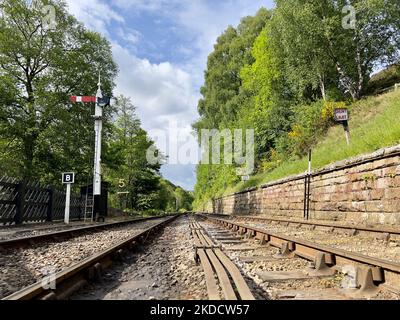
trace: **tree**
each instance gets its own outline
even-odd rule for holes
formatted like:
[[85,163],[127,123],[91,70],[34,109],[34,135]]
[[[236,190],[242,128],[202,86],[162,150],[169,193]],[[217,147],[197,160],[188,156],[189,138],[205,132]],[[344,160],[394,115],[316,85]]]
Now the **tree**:
[[284,78],[279,58],[275,50],[274,43],[270,40],[274,37],[271,33],[270,22],[267,25],[256,39],[252,51],[254,63],[244,66],[241,72],[242,86],[241,90],[247,98],[245,105],[240,116],[241,127],[248,128],[254,128],[255,132],[255,142],[257,160],[264,159],[272,147],[274,149],[276,141],[283,133],[288,131],[290,127],[290,122],[291,110],[287,107],[285,91],[287,84]]
[[[351,2],[355,9],[356,15],[356,24],[349,28],[342,25],[346,17],[343,10],[350,3],[346,0],[330,0],[326,1],[302,0],[276,0],[276,8],[272,22],[272,29],[280,46],[286,75],[295,89],[302,94],[310,87],[312,91],[319,87],[321,95],[325,100],[328,87],[341,87],[344,93],[349,93],[353,99],[359,99],[363,93],[373,69],[378,65],[385,65],[398,59],[398,52],[400,36],[398,25],[400,4],[393,0],[356,0]],[[312,98],[313,93],[309,91],[305,98]]]
[[[341,84],[351,95],[353,99],[359,99],[364,93],[371,74],[377,66],[385,67],[399,59],[400,37],[400,30],[399,26],[400,14],[400,3],[395,0],[358,0],[351,2],[355,9],[357,19],[355,25],[355,29],[347,29],[338,35],[330,29],[326,28],[325,32],[326,42],[329,48],[328,52],[340,76]],[[330,23],[333,27],[340,28],[336,19],[330,19]],[[348,3],[345,1],[339,1],[339,9]]]
[[166,180],[162,179],[161,178],[160,185],[160,189],[158,193],[157,200],[155,207],[165,212],[174,212],[176,209],[176,200],[174,194],[175,186],[170,182]]
[[123,184],[123,191],[129,192],[128,200],[128,207],[132,209],[141,210],[146,210],[154,206],[156,199],[155,195],[159,189],[160,175],[159,171],[161,166],[160,163],[150,163],[147,158],[147,151],[151,148],[156,149],[152,140],[148,137],[146,132],[140,126],[140,122],[136,114],[136,109],[129,99],[123,96],[118,97],[116,106],[117,116],[113,133],[108,148],[115,151],[115,157],[119,159],[118,161],[109,161],[116,167],[112,168],[108,168],[107,175],[113,180],[114,184]]
[[184,210],[186,211],[190,211],[192,210],[192,206],[193,198],[191,194],[180,187],[177,187],[174,193],[176,201],[176,211]]
[[242,107],[243,97],[239,95],[241,84],[240,72],[244,65],[251,63],[253,60],[251,52],[254,41],[264,27],[266,22],[270,17],[270,12],[265,9],[260,9],[256,16],[243,18],[240,24],[237,28],[229,27],[218,39],[213,51],[208,58],[207,70],[205,73],[205,84],[201,89],[202,99],[199,100],[198,108],[201,119],[193,127],[198,131],[203,128],[211,129],[218,128],[225,128],[231,123],[237,119],[237,115]]
[[187,211],[191,211],[192,207],[193,197],[191,193],[186,191],[180,187],[178,187],[171,183],[171,182],[161,178],[160,185],[160,189],[157,195],[157,201],[154,207],[155,209],[159,209],[163,211],[170,212],[176,212],[184,210]]
[[[9,161],[7,154],[11,150],[15,160],[12,164],[15,174],[19,177],[31,179],[39,177],[46,182],[58,180],[60,171],[67,170],[76,170],[79,177],[90,172],[93,143],[93,120],[91,116],[94,106],[68,105],[68,95],[92,95],[96,90],[98,68],[103,78],[103,93],[111,95],[117,70],[113,61],[109,42],[97,33],[88,31],[70,15],[66,11],[63,1],[36,1],[31,4],[23,0],[3,0],[0,5],[0,136],[10,142],[6,149],[1,151],[1,160]],[[44,22],[41,8],[45,5],[51,5],[56,11],[56,27],[48,28]],[[105,109],[106,133],[109,126],[106,121],[110,118],[110,112]]]
[[[276,0],[276,7],[272,12],[262,9],[256,17],[243,19],[237,28],[230,27],[222,34],[209,57],[204,86],[201,91],[202,97],[198,105],[200,120],[193,126],[199,134],[201,128],[213,129],[254,128],[256,168],[264,173],[282,162],[302,155],[323,136],[332,124],[334,108],[344,107],[348,98],[358,99],[368,91],[368,83],[373,70],[394,62],[399,58],[400,22],[400,2],[395,0],[351,0],[356,12],[356,24],[347,25],[349,0]],[[199,164],[197,168],[197,182],[195,188],[195,208],[204,209],[205,203],[238,184],[239,180],[231,166]],[[250,182],[240,184],[240,188],[253,184],[261,175]],[[395,82],[396,77],[394,73],[389,83]]]
[[[244,17],[237,28],[230,26],[218,39],[213,51],[208,58],[208,62],[207,69],[205,73],[205,84],[201,89],[202,97],[199,102],[198,107],[200,118],[193,126],[199,136],[201,129],[224,129],[241,128],[238,122],[247,106],[248,93],[242,90],[242,84],[241,71],[243,67],[254,62],[252,54],[253,43],[265,26],[267,22],[271,17],[271,12],[263,8],[258,11],[255,17]],[[217,165],[215,166],[199,165],[197,169],[197,181],[195,189],[196,197],[207,198],[210,195],[217,189],[229,184],[232,181],[237,180],[233,166]],[[197,198],[196,203],[201,201]],[[201,190],[207,191],[204,194]]]

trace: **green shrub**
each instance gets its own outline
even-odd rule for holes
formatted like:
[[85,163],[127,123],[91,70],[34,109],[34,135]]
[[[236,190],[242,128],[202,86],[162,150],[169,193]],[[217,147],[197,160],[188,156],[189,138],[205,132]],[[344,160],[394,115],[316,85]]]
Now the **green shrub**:
[[397,83],[400,83],[400,63],[397,63],[378,73],[372,76],[368,83],[366,90],[366,94],[376,94],[385,89],[389,88],[393,86]]

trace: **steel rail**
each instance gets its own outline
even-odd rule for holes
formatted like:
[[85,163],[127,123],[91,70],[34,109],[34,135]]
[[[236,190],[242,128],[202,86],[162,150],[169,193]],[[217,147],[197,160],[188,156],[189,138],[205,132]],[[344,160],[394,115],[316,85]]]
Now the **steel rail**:
[[54,277],[55,289],[46,287],[46,282],[39,281],[16,292],[2,299],[3,300],[60,300],[68,298],[71,294],[96,277],[104,269],[110,266],[114,260],[119,260],[123,250],[132,249],[139,241],[147,239],[148,234],[163,227],[178,217],[178,215],[168,217],[163,221],[127,239],[122,241],[111,247],[89,257],[79,262],[74,265],[59,272]]
[[32,245],[35,243],[42,242],[55,241],[52,239],[67,237],[71,238],[78,234],[89,231],[94,231],[109,228],[127,225],[135,223],[157,219],[162,218],[167,216],[157,216],[159,217],[140,218],[122,221],[116,222],[104,223],[96,225],[87,226],[83,227],[71,228],[59,231],[45,233],[38,235],[22,237],[14,238],[0,241],[0,248],[14,248]]
[[372,267],[373,276],[373,280],[380,283],[384,282],[389,286],[398,288],[400,281],[400,263],[390,261],[368,256],[361,254],[339,249],[305,240],[274,233],[267,230],[237,223],[228,220],[213,218],[205,215],[201,215],[205,218],[216,223],[235,230],[243,234],[247,233],[252,236],[259,238],[263,237],[267,243],[275,247],[281,248],[285,244],[293,254],[314,262],[318,254],[325,254],[326,263],[336,268],[351,265],[366,265]]
[[400,229],[398,229],[387,227],[374,227],[362,226],[346,224],[342,224],[334,222],[327,222],[309,221],[298,219],[292,219],[261,217],[247,216],[243,216],[216,214],[211,214],[210,216],[238,219],[257,221],[267,221],[280,222],[292,224],[303,225],[307,225],[332,228],[339,229],[352,230],[368,232],[379,233],[386,233],[390,235],[400,235]]

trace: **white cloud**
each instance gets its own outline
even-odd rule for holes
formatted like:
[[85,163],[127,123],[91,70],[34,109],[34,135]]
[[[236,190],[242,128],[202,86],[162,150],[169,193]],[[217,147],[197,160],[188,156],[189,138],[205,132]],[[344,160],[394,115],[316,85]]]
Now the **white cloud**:
[[158,125],[167,118],[174,119],[177,115],[181,121],[188,121],[196,115],[195,107],[197,103],[198,95],[193,87],[191,75],[180,68],[168,62],[164,62],[159,64],[153,64],[145,59],[140,59],[134,55],[127,49],[114,42],[113,47],[114,57],[120,68],[120,72],[117,82],[117,93],[131,96],[134,102],[139,108],[141,115],[142,122],[147,130],[151,129]]
[[185,189],[190,191],[194,190],[193,183],[196,180],[195,167],[194,165],[184,165],[186,166],[178,165],[165,165],[161,170],[163,174],[164,175],[168,177],[173,177],[173,183]]
[[262,7],[272,7],[274,1],[270,0],[255,0],[251,1],[237,0],[212,1],[202,0],[115,0],[113,3],[118,7],[138,13],[145,11],[159,14],[165,18],[168,18],[176,24],[175,31],[184,33],[189,37],[195,41],[190,41],[190,47],[179,46],[177,50],[181,53],[194,53],[188,61],[182,62],[181,67],[185,70],[191,73],[197,88],[204,82],[203,73],[206,66],[208,56],[212,51],[215,43],[219,35],[230,25],[236,26],[242,18],[249,15],[253,15]]
[[110,36],[107,29],[113,20],[120,23],[124,23],[125,19],[108,5],[105,3],[98,0],[67,0],[67,4],[69,9],[69,12],[75,16],[78,20],[82,22],[90,29],[95,30],[101,33],[106,36]]
[[179,4],[184,3],[189,0],[114,0],[113,3],[118,7],[125,9],[131,9],[133,8],[138,11],[158,11],[162,10],[165,14],[165,9],[170,9],[174,6]]
[[[187,133],[191,131],[190,125],[196,117],[196,107],[199,96],[195,90],[192,81],[191,75],[180,68],[168,62],[157,64],[153,64],[145,59],[139,59],[128,50],[114,43],[113,48],[114,57],[120,68],[120,72],[117,82],[117,86],[116,93],[125,95],[131,97],[133,102],[138,108],[138,112],[144,128],[148,131],[159,129],[167,132],[172,122],[177,122],[179,129]],[[169,149],[164,149],[163,152],[167,153]],[[172,141],[175,145],[179,142]]]
[[175,18],[177,22],[185,32],[192,34],[195,40],[192,44],[191,50],[198,52],[190,60],[186,62],[184,68],[188,70],[194,70],[196,85],[200,85],[204,82],[203,71],[206,68],[208,55],[212,52],[217,39],[229,25],[237,26],[242,18],[249,15],[254,15],[263,6],[271,7],[272,1],[258,0],[249,1],[235,0],[226,0],[217,2],[197,1],[185,1],[185,5],[182,6],[182,10],[175,13]]
[[[116,0],[112,1],[112,5],[102,0],[67,0],[70,11],[89,28],[97,31],[110,38],[110,29],[126,42],[124,44],[112,42],[113,53],[120,70],[117,82],[116,94],[123,94],[130,97],[136,106],[144,128],[148,131],[155,129],[167,130],[170,121],[177,121],[183,131],[189,133],[191,129],[191,125],[197,118],[197,102],[200,97],[199,88],[203,82],[203,72],[206,66],[208,54],[212,51],[217,38],[229,25],[237,25],[243,16],[255,14],[261,6],[271,6],[271,0],[264,1],[258,0],[251,1],[235,0],[216,1],[196,0]],[[128,21],[124,14],[139,14],[144,11],[155,14],[155,20],[169,19],[173,24],[174,32],[190,41],[189,45],[176,44],[176,50],[188,58],[177,65],[167,61],[160,63],[152,63],[146,59],[142,59],[136,56],[136,47],[141,40],[145,41],[139,31],[130,29]],[[195,179],[194,166],[165,166],[162,171],[168,179],[191,190]],[[158,52],[151,52],[153,57]]]
[[142,37],[142,35],[139,31],[128,28],[124,28],[120,27],[117,29],[117,33],[125,42],[126,40],[127,45],[133,46],[133,48],[135,48],[137,44],[138,44]]

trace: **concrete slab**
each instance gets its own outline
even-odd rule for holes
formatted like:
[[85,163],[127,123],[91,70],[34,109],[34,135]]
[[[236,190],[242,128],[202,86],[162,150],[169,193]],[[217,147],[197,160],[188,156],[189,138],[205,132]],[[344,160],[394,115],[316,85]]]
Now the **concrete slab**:
[[247,263],[260,262],[267,262],[281,260],[286,259],[290,259],[285,257],[279,258],[275,258],[271,256],[255,256],[247,257],[243,256],[238,258],[243,262]]
[[210,235],[219,236],[235,236],[235,234],[230,232],[212,232],[208,231],[208,232]]
[[307,275],[303,270],[296,270],[292,271],[276,271],[258,272],[257,275],[265,282],[276,282],[292,280],[303,280],[315,278],[331,278],[332,276],[311,275]]
[[348,300],[349,298],[337,289],[333,288],[326,288],[328,289],[323,289],[289,290],[285,290],[277,293],[276,298],[280,300]]
[[260,249],[266,247],[260,246],[231,246],[223,245],[223,247],[225,250],[234,251],[248,251]]
[[218,241],[221,242],[223,244],[240,244],[245,243],[247,242],[242,240],[236,239],[231,239],[233,240],[226,239],[228,240],[222,240]]
[[223,237],[219,236],[218,237],[214,237],[215,240],[224,241],[228,241],[237,240],[242,241],[241,238],[232,236],[228,237],[230,236]]

